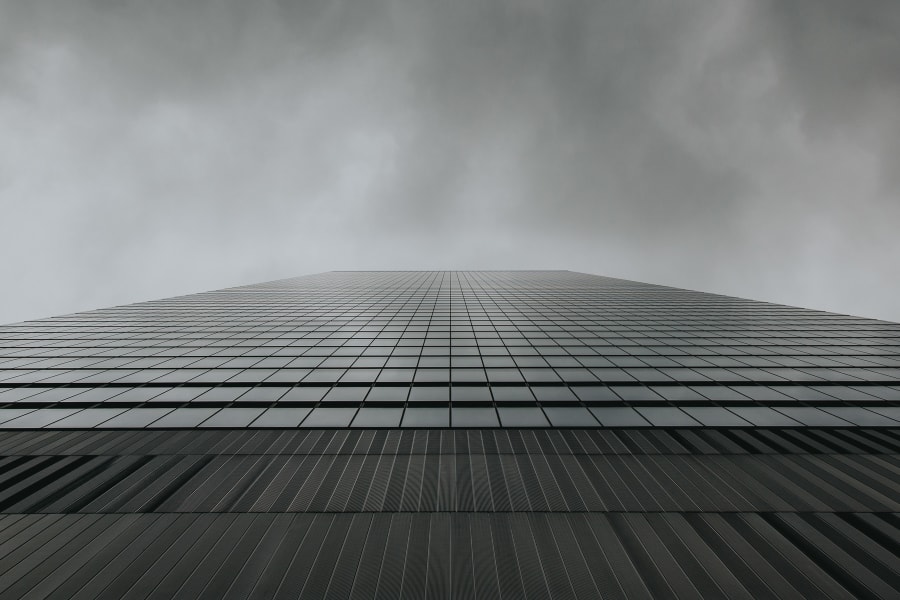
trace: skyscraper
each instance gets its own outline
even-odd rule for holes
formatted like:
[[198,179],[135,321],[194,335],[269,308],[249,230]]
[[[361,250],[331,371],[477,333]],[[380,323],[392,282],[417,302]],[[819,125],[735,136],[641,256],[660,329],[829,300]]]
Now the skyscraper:
[[803,598],[897,597],[900,592],[900,325],[890,323],[564,271],[515,272],[334,272],[76,314],[0,327],[0,596],[12,598],[324,598],[606,598]]

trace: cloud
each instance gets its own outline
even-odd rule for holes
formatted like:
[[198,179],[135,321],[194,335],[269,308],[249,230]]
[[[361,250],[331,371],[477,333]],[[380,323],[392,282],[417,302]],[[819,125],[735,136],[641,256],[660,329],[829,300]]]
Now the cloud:
[[0,278],[12,283],[0,306],[2,322],[339,268],[563,268],[900,320],[900,245],[891,225],[900,219],[900,88],[900,5],[886,1],[711,2],[465,1],[448,3],[376,0],[365,2],[116,2],[0,3],[0,208],[4,224]]

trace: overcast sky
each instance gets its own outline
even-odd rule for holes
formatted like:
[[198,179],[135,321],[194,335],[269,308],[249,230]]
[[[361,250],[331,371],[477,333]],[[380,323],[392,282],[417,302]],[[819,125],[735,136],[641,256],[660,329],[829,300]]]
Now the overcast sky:
[[393,0],[227,1],[0,0],[0,323],[337,269],[452,269],[561,268],[900,321],[900,3],[896,0],[658,0]]

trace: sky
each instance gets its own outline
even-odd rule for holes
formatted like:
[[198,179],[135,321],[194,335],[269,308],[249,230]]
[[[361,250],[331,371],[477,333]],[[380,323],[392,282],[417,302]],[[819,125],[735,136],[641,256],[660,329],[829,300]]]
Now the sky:
[[283,0],[0,1],[0,324],[336,269],[567,269],[900,322],[900,3],[895,0],[608,0]]

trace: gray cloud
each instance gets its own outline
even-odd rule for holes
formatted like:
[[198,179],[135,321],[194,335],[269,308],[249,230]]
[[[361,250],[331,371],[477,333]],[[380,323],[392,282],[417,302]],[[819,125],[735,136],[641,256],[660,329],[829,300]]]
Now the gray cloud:
[[16,2],[0,0],[0,208],[3,218],[0,275],[8,290],[0,304],[2,322],[339,268],[566,268],[900,321],[900,243],[894,227],[900,218],[900,4],[885,1],[710,2],[471,1],[263,2]]

